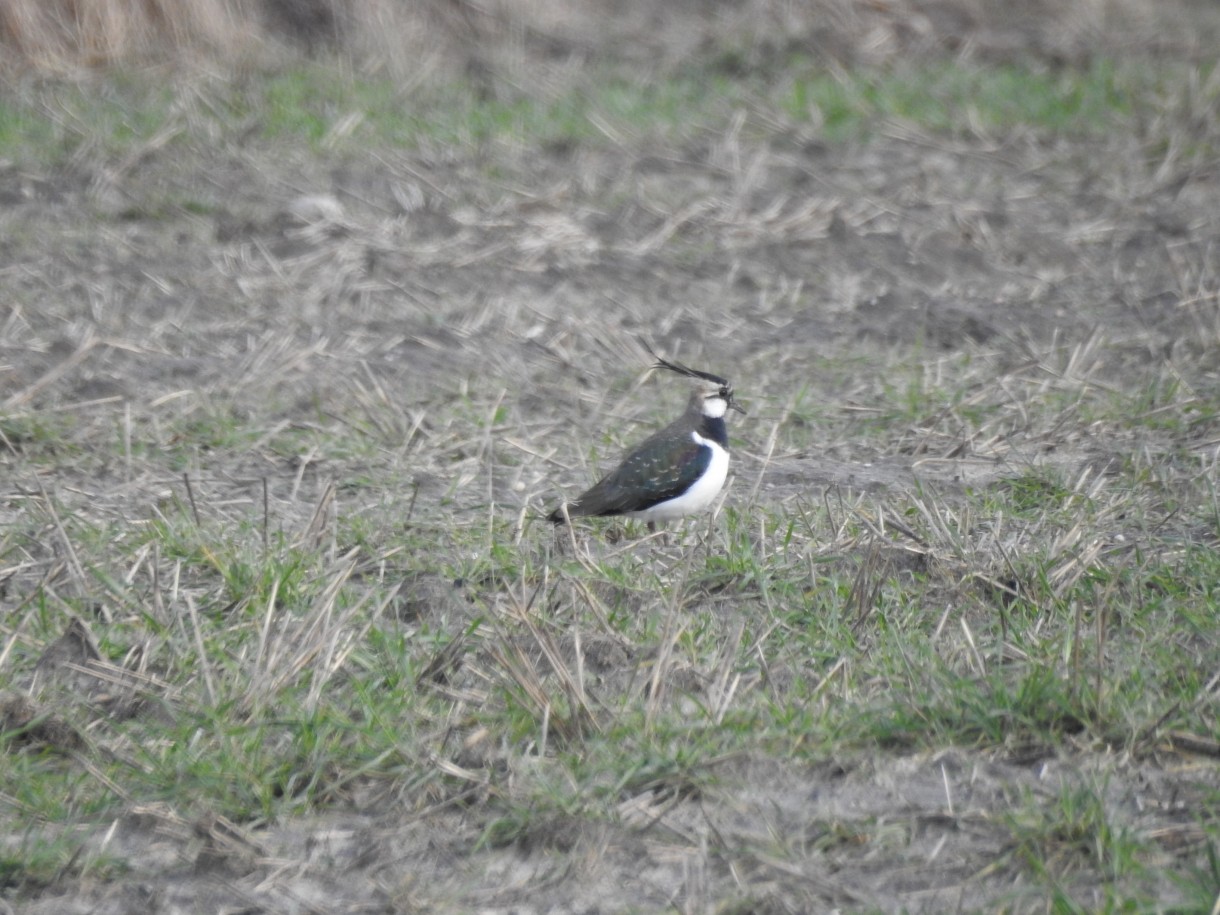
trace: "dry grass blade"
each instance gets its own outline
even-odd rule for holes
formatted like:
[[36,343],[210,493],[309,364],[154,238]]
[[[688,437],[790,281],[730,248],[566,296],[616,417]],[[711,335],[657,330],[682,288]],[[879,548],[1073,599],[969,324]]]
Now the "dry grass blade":
[[604,634],[619,644],[625,646],[629,644],[629,639],[612,626],[605,606],[585,581],[574,578],[569,582],[593,615]]
[[[744,631],[744,621],[738,620],[729,637],[722,645],[708,694],[713,712],[713,719],[717,725],[722,723],[734,696],[741,682],[741,673],[732,674],[736,663],[738,651]],[[755,647],[762,649],[760,643]]]
[[671,609],[666,615],[665,627],[653,661],[651,674],[647,682],[647,699],[645,707],[645,730],[651,732],[666,706],[671,671],[674,661],[674,648],[687,627],[676,610]]
[[1047,578],[1054,590],[1055,597],[1061,599],[1076,586],[1083,576],[1087,574],[1095,565],[1104,545],[1100,540],[1094,540],[1077,553],[1064,556],[1062,554],[1071,548],[1082,533],[1082,528],[1078,525],[1056,544],[1056,553],[1062,556],[1048,572]]
[[294,545],[298,547],[305,547],[314,548],[320,544],[334,508],[336,489],[333,481],[328,481],[324,487],[309,521],[298,537]]
[[74,574],[74,584],[81,594],[85,593],[86,581],[84,570],[72,541],[65,528],[59,512],[39,478],[38,482],[39,490],[61,541],[69,563]]
[[539,627],[529,614],[528,607],[517,606],[518,618],[526,627],[535,644],[539,647],[562,687],[569,706],[577,719],[597,731],[598,727],[587,697],[585,693],[583,680],[579,673],[583,665],[583,659],[580,651],[578,634],[574,642],[576,649],[576,671],[569,666],[551,635]]
[[858,632],[877,605],[878,597],[884,584],[884,566],[880,545],[874,540],[870,544],[863,560],[859,566],[847,600],[848,607],[855,607],[854,621],[851,628],[853,633]]
[[464,653],[471,634],[471,629],[467,629],[447,643],[424,665],[415,678],[416,687],[431,684],[446,686],[461,666]]
[[1170,745],[1181,751],[1203,755],[1215,758],[1220,758],[1220,741],[1208,736],[1195,734],[1179,731],[1173,731],[1166,734],[1165,736]]
[[485,770],[481,771],[472,770],[458,765],[449,760],[437,755],[430,756],[430,761],[437,770],[448,776],[468,783],[476,788],[496,793],[496,790],[490,781],[489,773]]
[[[1163,725],[1173,717],[1183,711],[1184,702],[1175,702],[1162,713],[1159,717],[1140,732],[1134,741],[1137,746],[1144,744],[1156,739]],[[1193,709],[1215,700],[1220,689],[1220,671],[1216,671],[1189,704],[1189,709]]]
[[[539,626],[531,614],[531,608],[545,584],[537,586],[529,601],[523,602],[512,597],[509,618],[523,624],[530,641],[515,638],[510,630],[502,624],[497,626],[500,644],[490,648],[491,656],[519,689],[519,695],[540,722],[540,746],[545,747],[547,733],[553,728],[562,740],[569,741],[600,731],[597,720],[584,689],[583,668],[579,638],[574,641],[576,654],[574,671],[551,635]],[[529,645],[535,646],[560,689],[563,701],[555,702],[547,686],[549,678],[542,673],[527,649]]]
[[353,550],[340,559],[327,578],[326,586],[303,617],[295,619],[282,615],[277,618],[274,586],[267,608],[253,671],[243,700],[250,710],[261,709],[308,671],[310,683],[306,704],[307,708],[315,708],[327,683],[342,667],[351,651],[370,629],[393,598],[394,592],[388,592],[370,611],[366,607],[375,592],[368,589],[341,611],[337,611],[340,595],[357,566],[357,551]]
[[106,790],[129,805],[135,803],[132,795],[101,770],[88,756],[80,752],[74,752],[73,757],[75,762],[83,768],[93,778],[104,786]]
[[539,748],[546,747],[548,733],[553,728],[561,739],[566,742],[578,739],[581,733],[581,726],[574,717],[555,713],[555,706],[545,684],[545,678],[522,646],[515,644],[493,646],[489,651],[490,656],[518,688],[517,695],[522,704],[532,712],[539,725]]
[[4,670],[13,648],[21,637],[23,632],[32,618],[32,614],[23,611],[47,588],[49,582],[55,580],[62,572],[66,566],[64,562],[60,560],[48,566],[46,571],[35,587],[31,588],[26,597],[8,614],[10,618],[14,617],[18,620],[0,653],[0,670]]
[[163,680],[147,673],[108,663],[97,658],[82,665],[74,662],[65,663],[66,668],[75,672],[87,675],[99,681],[107,683],[126,692],[136,693],[151,698],[166,698],[171,692],[171,686]]
[[0,405],[7,411],[27,403],[44,390],[69,373],[88,358],[101,341],[91,329],[87,336],[76,346],[73,352],[25,388],[9,396]]

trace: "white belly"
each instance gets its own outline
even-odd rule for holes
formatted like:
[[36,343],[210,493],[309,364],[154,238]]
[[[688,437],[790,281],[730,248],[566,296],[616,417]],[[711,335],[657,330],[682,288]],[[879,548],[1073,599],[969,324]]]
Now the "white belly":
[[687,492],[675,498],[641,511],[628,513],[630,516],[653,522],[673,520],[702,510],[709,506],[720,492],[726,480],[729,463],[729,455],[726,449],[712,441],[705,439],[693,431],[692,436],[695,441],[712,449],[712,457],[706,472]]

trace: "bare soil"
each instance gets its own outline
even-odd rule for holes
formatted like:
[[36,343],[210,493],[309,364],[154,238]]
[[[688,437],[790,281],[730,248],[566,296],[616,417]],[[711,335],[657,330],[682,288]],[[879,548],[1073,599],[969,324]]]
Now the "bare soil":
[[[191,466],[202,498],[258,500],[253,481],[268,479],[275,514],[287,528],[307,523],[326,480],[374,477],[417,488],[414,516],[441,520],[485,510],[489,493],[503,512],[536,512],[587,479],[581,443],[617,415],[651,419],[623,380],[640,366],[637,339],[732,377],[751,414],[734,427],[738,494],[757,484],[760,502],[795,504],[833,490],[883,492],[930,484],[952,494],[1049,463],[1076,475],[1134,447],[1094,434],[1087,424],[989,444],[905,430],[769,449],[768,440],[798,387],[829,412],[857,410],[885,381],[882,366],[983,351],[1004,353],[1015,367],[1054,342],[1065,355],[1087,354],[1095,384],[1178,363],[1201,392],[1218,390],[1207,350],[1216,341],[1220,169],[1124,135],[1049,137],[1031,129],[939,139],[897,123],[840,145],[822,142],[814,125],[746,125],[694,136],[679,147],[621,139],[571,148],[502,143],[478,151],[313,153],[257,139],[211,148],[170,145],[120,163],[80,156],[64,169],[0,163],[0,401],[11,415],[69,422],[60,446],[10,436],[0,444],[0,468],[26,449],[50,449],[39,478],[0,479],[0,533],[40,530],[23,506],[40,481],[78,513],[139,518],[181,488],[181,468],[142,452],[133,466],[116,457],[125,429],[232,416],[273,429],[348,421],[375,446],[348,454],[288,455],[250,445],[200,442]],[[642,796],[624,804],[618,823],[549,820],[506,848],[482,847],[479,802],[403,808],[372,787],[313,817],[241,828],[218,820],[189,823],[138,798],[116,823],[63,826],[125,863],[122,878],[66,877],[5,908],[26,913],[444,911],[512,912],[715,911],[737,899],[740,911],[1026,911],[1046,905],[1017,880],[1005,814],[1015,796],[1056,794],[1085,775],[1105,773],[1111,817],[1163,840],[1166,861],[1196,838],[1194,822],[1218,784],[1214,760],[1161,748],[1136,756],[1084,744],[1079,747],[870,751],[812,765],[759,754],[724,760],[709,791]],[[414,469],[404,441],[419,434],[440,454],[448,431],[419,418],[447,413],[471,390],[502,393],[514,416],[511,439],[536,451],[486,480],[454,443],[449,472],[435,459]],[[986,53],[1050,55],[1035,16],[982,18],[987,6],[926,5],[921,42],[961,49],[975,27]],[[1215,5],[1173,7],[1201,35],[1218,29]],[[0,603],[14,605],[45,569],[18,569]],[[1103,909],[1107,889],[1091,875],[1064,890]],[[387,503],[364,488],[343,509],[376,515]],[[777,835],[802,852],[799,867],[766,852]],[[401,425],[367,430],[388,400]],[[691,18],[658,24],[677,44]],[[1164,899],[1181,898],[1166,868]],[[1218,433],[1196,429],[1200,449]]]

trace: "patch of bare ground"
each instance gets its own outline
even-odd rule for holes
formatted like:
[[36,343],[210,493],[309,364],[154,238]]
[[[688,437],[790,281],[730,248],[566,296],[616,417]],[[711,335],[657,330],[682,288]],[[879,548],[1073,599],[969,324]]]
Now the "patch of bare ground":
[[[527,137],[469,146],[314,153],[244,136],[215,145],[154,143],[114,163],[83,152],[61,168],[0,162],[0,751],[76,776],[61,821],[4,787],[0,889],[20,912],[239,911],[721,912],[1101,910],[1126,898],[1176,911],[1208,911],[1206,867],[1217,826],[1216,634],[1204,624],[1158,630],[1105,608],[1157,604],[1192,548],[1214,551],[1220,384],[1220,176],[1213,72],[1125,134],[975,127],[946,138],[894,120],[857,139],[826,143],[816,122],[745,110],[671,143],[610,132],[603,142],[537,147]],[[846,65],[890,60],[904,49],[1072,65],[1099,49],[1196,55],[1220,26],[1209,4],[1010,4],[818,4],[816,24],[791,4],[632,4],[610,25],[579,4],[530,7],[514,48],[474,41],[502,8],[455,4],[478,78],[505,92],[530,59],[552,78],[585,59],[721,54],[727,68],[764,69],[797,44]],[[644,375],[640,337],[677,358],[731,375],[750,415],[733,426],[734,474],[723,510],[671,542],[618,540],[616,526],[554,537],[539,516],[678,403]],[[250,764],[267,791],[237,816],[220,780],[183,798],[156,768],[183,745],[226,751],[262,727],[269,750]],[[309,727],[281,736],[289,692],[301,719],[334,701],[353,733],[376,730],[382,743],[343,768],[308,757]],[[1189,699],[1117,705],[1137,645],[1170,633],[1182,662],[1163,677],[1194,685]],[[22,855],[30,836],[70,854],[37,873]],[[991,689],[1014,669],[1047,703]],[[366,691],[401,701],[345,705]],[[291,555],[270,585],[259,570]]]
[[[104,833],[80,831],[84,850],[100,843],[131,867],[123,880],[82,881],[68,894],[51,893],[22,911],[109,913],[194,910],[203,898],[217,911],[255,907],[276,911],[659,911],[933,911],[1036,910],[1044,900],[1021,885],[1020,874],[1036,851],[1014,838],[1012,809],[1024,798],[1041,798],[1049,806],[1076,792],[1104,803],[1112,827],[1153,835],[1165,863],[1199,836],[1191,811],[1204,797],[1183,788],[1180,768],[1120,759],[1011,759],[954,748],[934,753],[859,759],[847,764],[799,765],[770,757],[733,759],[718,767],[722,785],[690,798],[653,790],[623,797],[612,820],[598,822],[562,814],[539,818],[508,848],[479,847],[481,825],[467,812],[328,813],[249,830],[216,819],[187,824],[162,805],[135,806]],[[1091,836],[1065,836],[1059,855],[1088,859]],[[1085,877],[1079,897],[1100,906],[1106,897]],[[1168,900],[1178,893],[1166,874],[1154,889]]]

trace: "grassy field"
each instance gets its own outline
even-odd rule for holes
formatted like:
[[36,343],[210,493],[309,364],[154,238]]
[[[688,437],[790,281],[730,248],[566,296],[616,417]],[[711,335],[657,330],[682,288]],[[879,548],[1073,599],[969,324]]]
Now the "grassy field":
[[[1206,37],[1220,31],[1213,6],[1175,6],[1172,23],[1138,3],[1128,27],[1078,33],[960,3],[965,20],[892,20],[890,32],[840,27],[832,57],[819,31],[740,34],[696,14],[664,21],[650,40],[677,48],[692,27],[712,29],[703,46],[644,67],[613,40],[580,66],[542,56],[418,82],[326,54],[231,76],[135,68],[70,81],[8,76],[0,100],[0,896],[12,911],[1215,912],[1220,893],[1220,255],[1220,72]],[[682,408],[683,383],[650,373],[641,340],[684,362],[729,376],[749,414],[732,422],[733,477],[716,510],[653,536],[634,522],[589,521],[554,532],[542,516]]]

